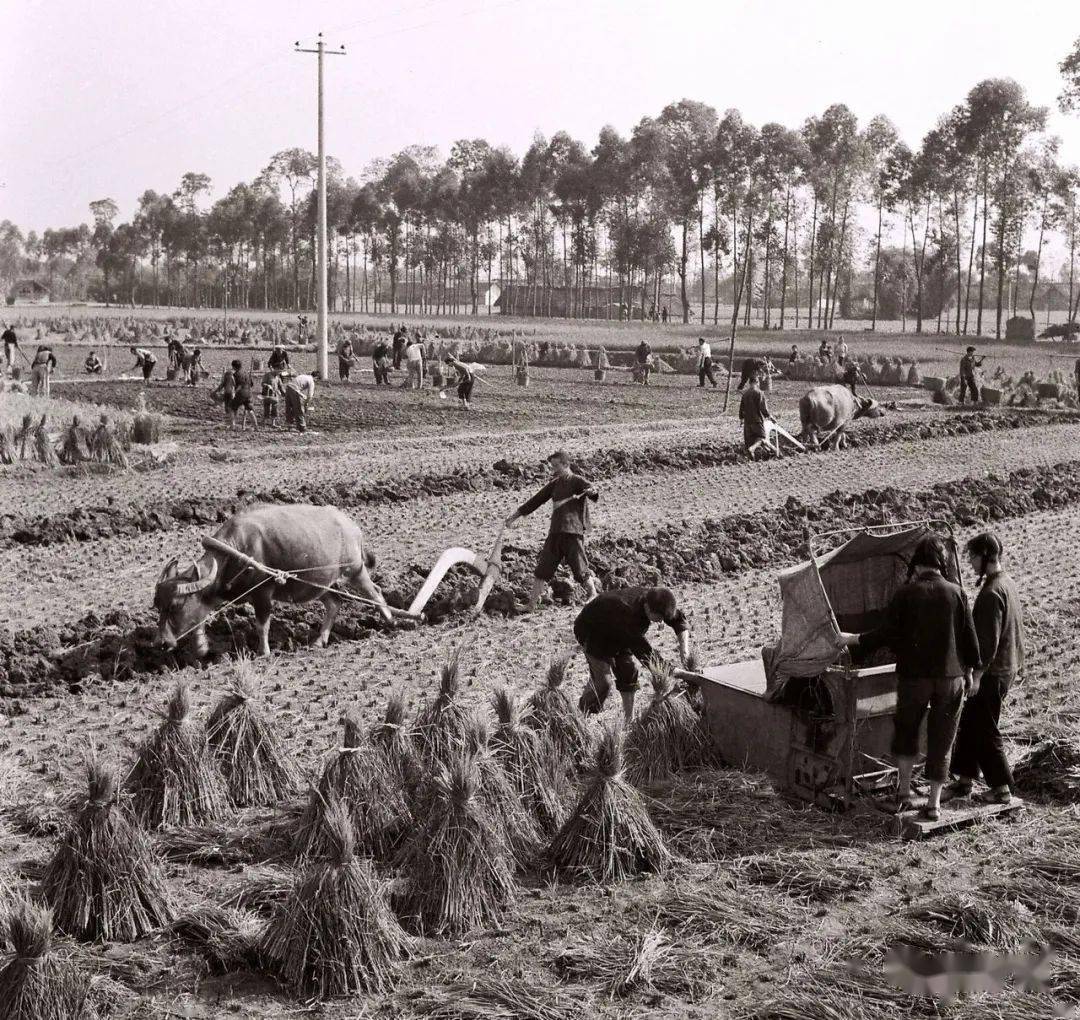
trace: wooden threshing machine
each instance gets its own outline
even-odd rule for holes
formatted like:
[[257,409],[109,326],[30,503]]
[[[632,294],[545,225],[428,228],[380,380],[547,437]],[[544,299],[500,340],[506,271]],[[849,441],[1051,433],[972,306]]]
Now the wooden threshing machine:
[[[838,651],[835,640],[840,631],[861,632],[877,625],[896,588],[907,580],[909,561],[917,543],[932,529],[943,532],[959,579],[955,542],[947,525],[935,520],[838,531],[808,537],[809,561],[782,571],[779,576],[783,604],[782,631],[778,643],[765,647],[757,660],[705,668],[693,676],[702,689],[709,729],[717,749],[730,764],[768,772],[779,788],[826,807],[847,807],[859,796],[892,790],[895,777],[889,753],[896,704],[894,664],[855,668],[847,651]],[[814,546],[848,535],[841,544],[819,555]],[[919,750],[925,752],[925,723]]]

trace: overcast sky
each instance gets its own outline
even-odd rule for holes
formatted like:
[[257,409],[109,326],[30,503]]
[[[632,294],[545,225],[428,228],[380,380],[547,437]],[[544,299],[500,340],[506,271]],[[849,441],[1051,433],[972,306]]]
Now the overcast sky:
[[1063,138],[1062,157],[1080,164],[1080,116],[1064,117],[1053,106],[1061,84],[1056,66],[1080,31],[1080,3],[1070,0],[953,2],[909,0],[887,5],[873,0],[409,0],[375,3],[218,0],[6,0],[0,4],[0,103],[0,216],[35,230],[87,221],[89,201],[112,196],[127,219],[144,188],[171,192],[188,169],[211,175],[215,198],[240,180],[251,180],[275,151],[292,146],[315,148],[315,59],[291,52],[295,39],[309,45],[321,29],[331,47],[346,44],[348,56],[327,59],[328,150],[354,175],[372,158],[389,155],[411,143],[438,144],[444,152],[459,137],[482,137],[522,154],[535,133],[565,129],[591,147],[604,123],[627,133],[639,119],[684,96],[722,109],[735,106],[754,123],[776,120],[795,127],[833,102],[846,102],[863,121],[880,112],[892,118],[911,145],[981,78],[1009,75],[1023,84],[1033,102],[1052,106],[1050,129]]

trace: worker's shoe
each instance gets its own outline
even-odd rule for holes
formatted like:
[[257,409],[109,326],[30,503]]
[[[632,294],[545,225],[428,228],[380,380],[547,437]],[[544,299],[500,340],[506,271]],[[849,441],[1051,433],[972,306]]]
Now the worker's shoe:
[[983,804],[1006,805],[1012,802],[1012,795],[1011,791],[1008,787],[1004,787],[982,792],[976,795],[974,799]]
[[920,818],[926,821],[935,822],[940,821],[940,808],[928,805],[924,805],[920,810],[919,814]]

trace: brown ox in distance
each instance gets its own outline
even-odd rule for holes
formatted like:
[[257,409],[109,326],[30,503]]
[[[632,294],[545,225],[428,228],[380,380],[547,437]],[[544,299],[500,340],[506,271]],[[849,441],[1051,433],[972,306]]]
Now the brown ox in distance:
[[861,417],[878,418],[884,416],[885,411],[874,399],[857,397],[845,386],[838,383],[812,387],[800,400],[799,408],[802,431],[799,438],[808,448],[819,448],[822,444],[836,450],[845,444],[845,431],[850,422]]

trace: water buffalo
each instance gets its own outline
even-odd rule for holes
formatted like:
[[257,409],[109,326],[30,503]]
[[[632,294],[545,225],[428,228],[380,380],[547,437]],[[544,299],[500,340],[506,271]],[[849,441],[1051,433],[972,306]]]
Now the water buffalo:
[[826,444],[835,450],[843,446],[845,429],[852,420],[862,417],[879,418],[886,413],[875,400],[857,397],[844,385],[832,384],[813,387],[801,398],[799,406],[802,430],[799,438],[809,447],[818,447],[824,434]]
[[381,593],[368,574],[375,557],[365,545],[359,525],[333,506],[296,505],[256,505],[231,517],[212,537],[275,571],[297,572],[302,579],[276,579],[209,543],[203,556],[183,572],[178,571],[176,557],[165,567],[156,586],[154,605],[159,614],[159,643],[171,649],[190,633],[195,654],[201,658],[209,650],[204,628],[209,615],[230,601],[252,604],[259,630],[261,654],[269,654],[268,632],[273,601],[299,603],[320,599],[326,612],[317,642],[325,647],[340,604],[340,597],[314,585],[331,586],[338,582],[354,583],[366,597],[377,603],[386,622],[392,618]]

